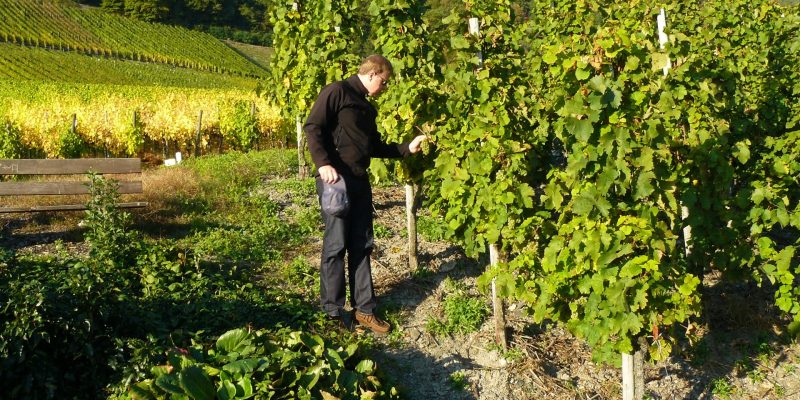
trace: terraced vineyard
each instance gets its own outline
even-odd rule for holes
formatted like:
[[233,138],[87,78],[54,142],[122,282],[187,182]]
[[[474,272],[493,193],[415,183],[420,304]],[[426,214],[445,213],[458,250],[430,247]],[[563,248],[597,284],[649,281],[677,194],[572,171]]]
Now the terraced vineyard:
[[0,43],[0,77],[15,80],[35,80],[101,84],[163,86],[211,89],[220,88],[228,89],[235,88],[249,90],[255,89],[257,81],[252,78],[175,67],[168,65],[111,59],[72,52],[29,47],[5,43]]
[[0,41],[34,47],[65,50],[120,59],[152,62],[212,72],[232,73],[245,76],[258,77],[263,75],[264,69],[243,57],[222,42],[208,34],[177,27],[142,22],[114,15],[98,9],[82,7],[71,1],[53,0],[38,1],[30,0],[0,0]]

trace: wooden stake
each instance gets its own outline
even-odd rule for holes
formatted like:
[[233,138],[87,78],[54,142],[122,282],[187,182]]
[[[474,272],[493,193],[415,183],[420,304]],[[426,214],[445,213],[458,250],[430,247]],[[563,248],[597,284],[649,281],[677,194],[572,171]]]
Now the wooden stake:
[[634,366],[633,355],[622,353],[622,400],[635,400],[634,377]]
[[196,133],[194,154],[197,158],[201,155],[202,135],[202,122],[203,112],[204,111],[200,110],[198,116],[197,133]]
[[646,339],[641,336],[635,346],[635,351],[633,355],[634,383],[634,399],[640,400],[644,398],[645,392],[644,362],[644,349],[647,349]]
[[408,264],[410,272],[418,269],[418,252],[416,214],[416,196],[414,184],[405,184],[406,202],[407,225],[408,241]]
[[301,121],[299,116],[297,116],[296,119],[297,148],[298,164],[298,177],[301,179],[305,179],[309,175],[308,168],[306,164],[304,151],[305,145],[305,136],[303,132],[302,127]]
[[[491,283],[493,311],[495,323],[495,335],[496,343],[501,346],[505,350],[507,347],[507,341],[505,329],[505,318],[504,313],[503,300],[498,297],[496,287],[496,278],[493,278]],[[496,246],[493,244],[489,246],[490,260],[490,265],[495,266],[499,263],[501,258]]]

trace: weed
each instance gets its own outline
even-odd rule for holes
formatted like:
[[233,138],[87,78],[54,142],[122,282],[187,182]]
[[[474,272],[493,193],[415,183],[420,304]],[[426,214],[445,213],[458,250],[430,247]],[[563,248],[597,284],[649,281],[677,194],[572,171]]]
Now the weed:
[[302,203],[306,201],[306,199],[316,196],[316,187],[315,180],[311,179],[305,179],[301,180],[296,178],[289,178],[285,179],[273,179],[267,182],[266,185],[270,191],[283,197],[288,197],[293,203]]
[[774,392],[778,397],[782,397],[786,395],[786,388],[780,385],[775,385],[774,388]]
[[754,365],[751,359],[747,358],[742,358],[744,359],[737,360],[734,364],[734,369],[740,373],[745,373],[754,370]]
[[319,209],[314,207],[305,207],[300,209],[292,216],[293,224],[293,232],[298,235],[306,236],[314,233],[320,230],[321,219]]
[[797,370],[797,366],[794,364],[788,364],[784,366],[784,370],[786,373],[787,374],[792,374],[796,372]]
[[462,334],[470,333],[476,331],[483,322],[488,313],[488,309],[484,302],[479,298],[469,295],[465,287],[461,284],[448,278],[444,283],[445,291],[447,292],[444,303],[444,319],[430,318],[426,324],[426,328],[429,332],[440,335],[457,333]]
[[423,265],[418,265],[417,269],[413,271],[411,275],[413,280],[423,280],[431,277],[435,275],[435,272]]
[[464,391],[470,386],[469,381],[467,377],[462,371],[457,371],[449,375],[448,380],[451,387],[455,390],[460,391]]
[[392,236],[392,232],[391,229],[381,224],[375,224],[374,227],[374,234],[375,238],[379,239],[383,239],[388,238]]
[[121,211],[115,206],[119,199],[118,182],[112,180],[108,180],[97,174],[89,174],[91,197],[87,205],[87,210],[81,225],[88,229],[85,238],[90,246],[92,255],[102,260],[123,260],[128,256],[134,236],[130,230],[131,220],[130,214]]
[[389,346],[391,347],[398,348],[402,345],[403,339],[405,332],[402,327],[405,322],[405,318],[403,314],[403,309],[393,304],[388,304],[383,307],[383,318],[392,325],[392,329],[386,338]]
[[510,362],[515,362],[523,360],[525,357],[525,353],[521,350],[517,348],[510,348],[502,353],[503,358]]
[[735,389],[728,379],[722,377],[717,379],[712,382],[712,393],[722,399],[730,399],[730,396],[735,393]]
[[423,215],[418,217],[417,224],[417,233],[423,238],[428,241],[441,241],[447,239],[447,229],[446,225],[442,219]]
[[299,256],[293,259],[286,267],[285,271],[289,282],[295,286],[306,287],[316,287],[315,282],[317,281],[318,275],[316,269],[310,264],[306,258]]
[[525,353],[521,350],[517,348],[508,348],[504,349],[498,344],[492,341],[487,347],[488,350],[497,352],[507,361],[512,363],[521,360],[525,358]]
[[757,359],[763,364],[768,364],[769,360],[774,354],[772,347],[768,342],[762,342],[758,344],[757,351],[758,352]]
[[759,383],[765,380],[766,378],[765,374],[762,370],[758,369],[753,369],[747,373],[748,378],[754,383]]

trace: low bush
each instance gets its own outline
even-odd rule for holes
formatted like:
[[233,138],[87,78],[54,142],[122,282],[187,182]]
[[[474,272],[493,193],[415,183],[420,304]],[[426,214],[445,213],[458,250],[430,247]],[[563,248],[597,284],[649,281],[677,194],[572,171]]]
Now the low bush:
[[220,336],[213,345],[194,344],[191,348],[174,348],[167,351],[167,364],[153,366],[149,378],[133,385],[123,398],[163,398],[186,397],[194,399],[279,398],[305,399],[322,398],[356,399],[361,398],[399,398],[396,388],[384,386],[375,374],[376,370],[374,362],[358,356],[359,347],[356,343],[345,347],[335,345],[317,335],[283,329],[274,332],[259,330],[236,329],[227,332]]
[[455,334],[464,334],[473,332],[479,329],[488,314],[488,309],[484,301],[477,297],[470,295],[465,286],[447,278],[445,282],[445,290],[447,293],[444,302],[443,318],[432,318],[428,320],[426,327],[429,332],[440,335]]

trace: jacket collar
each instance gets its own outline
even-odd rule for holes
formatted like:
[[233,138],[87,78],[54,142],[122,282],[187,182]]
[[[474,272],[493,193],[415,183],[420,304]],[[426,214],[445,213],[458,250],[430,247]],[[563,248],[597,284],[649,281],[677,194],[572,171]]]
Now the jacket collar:
[[359,93],[365,97],[367,96],[368,92],[368,91],[359,78],[358,75],[353,75],[348,78],[345,81]]

